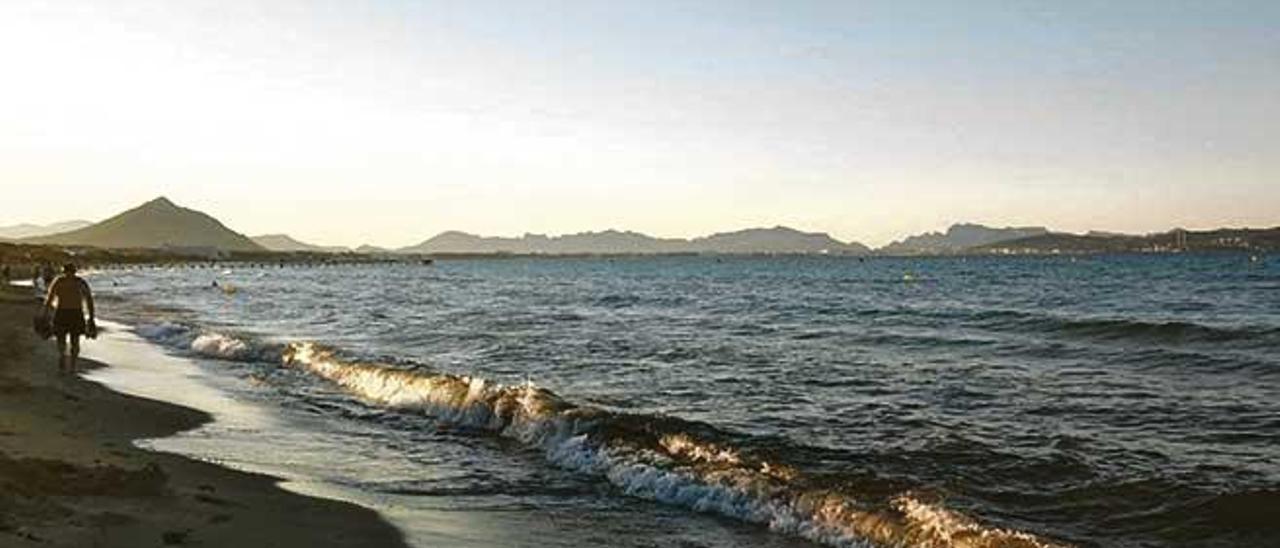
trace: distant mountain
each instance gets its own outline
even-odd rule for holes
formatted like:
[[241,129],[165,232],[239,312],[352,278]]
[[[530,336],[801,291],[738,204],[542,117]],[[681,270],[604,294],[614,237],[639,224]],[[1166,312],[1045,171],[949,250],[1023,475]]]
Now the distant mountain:
[[808,233],[785,227],[780,226],[768,229],[757,228],[717,234],[695,239],[690,244],[694,251],[705,253],[740,253],[744,254],[765,253],[797,253],[814,254],[823,253],[857,255],[869,253],[870,249],[858,242],[843,243],[824,233]]
[[220,251],[264,251],[264,248],[243,235],[231,230],[209,215],[177,206],[167,199],[161,197],[90,226],[64,233],[25,239],[23,243],[91,246],[105,248],[194,249],[212,249]]
[[1168,253],[1210,251],[1280,252],[1280,227],[1265,229],[1222,229],[1199,231],[1176,229],[1168,232],[1138,236],[1134,235],[1060,234],[1054,233],[1001,242],[973,248],[972,252],[994,254],[1074,254],[1097,253]]
[[384,254],[391,253],[394,251],[384,248],[365,244],[354,249],[355,253],[370,254]]
[[46,225],[24,224],[0,227],[0,239],[7,239],[12,240],[50,235],[71,231],[86,227],[94,223],[81,220],[73,220]]
[[416,245],[398,249],[397,252],[412,253],[451,253],[455,254],[468,253],[527,253],[532,246],[525,241],[528,236],[521,238],[484,237],[458,231],[446,231]]
[[268,234],[250,237],[254,242],[270,251],[293,252],[336,253],[351,252],[349,248],[341,246],[320,246],[299,241],[285,234]]
[[1123,233],[1105,231],[1091,230],[1084,235],[1089,237],[1108,238],[1126,238],[1135,237],[1135,235]]
[[1000,242],[1048,234],[1048,229],[1041,227],[1017,227],[995,228],[968,223],[951,225],[945,233],[932,232],[909,237],[903,240],[894,242],[878,250],[881,254],[892,255],[932,255],[960,253],[968,249]]
[[663,240],[637,233],[610,230],[601,232],[587,232],[555,237],[537,234],[527,234],[519,238],[485,237],[457,231],[444,232],[415,246],[398,250],[402,252],[418,253],[473,254],[605,254],[633,253],[643,254],[683,252],[688,242],[684,240]]
[[606,230],[599,232],[587,232],[567,235],[559,237],[549,237],[541,235],[530,235],[525,238],[533,253],[564,254],[652,254],[688,252],[688,241],[683,239],[671,239],[657,238],[631,231]]
[[777,227],[769,229],[751,229],[691,239],[658,238],[635,232],[611,230],[600,232],[586,232],[554,237],[535,234],[527,234],[519,238],[484,237],[456,231],[444,232],[417,245],[396,250],[405,253],[442,254],[539,254],[555,255],[576,254],[662,254],[667,253],[748,254],[771,253],[778,254],[797,253],[865,254],[870,250],[858,243],[842,243],[823,233],[807,233],[784,227]]

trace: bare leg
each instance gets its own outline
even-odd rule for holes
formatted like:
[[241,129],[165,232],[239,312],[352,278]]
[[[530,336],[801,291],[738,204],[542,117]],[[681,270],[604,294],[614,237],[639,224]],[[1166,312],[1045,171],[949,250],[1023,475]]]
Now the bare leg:
[[70,337],[70,353],[68,357],[69,367],[69,372],[73,374],[77,372],[77,362],[80,349],[80,335],[72,334]]
[[66,361],[67,334],[63,333],[56,336],[56,343],[59,360],[59,372],[65,372],[67,368]]

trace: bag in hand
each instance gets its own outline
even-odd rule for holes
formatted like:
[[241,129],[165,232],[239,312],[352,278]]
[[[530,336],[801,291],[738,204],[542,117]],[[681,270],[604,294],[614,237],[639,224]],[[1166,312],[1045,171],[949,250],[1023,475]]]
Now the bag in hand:
[[96,325],[96,321],[94,319],[90,319],[86,326],[85,334],[87,338],[92,339],[96,339],[98,334],[98,329]]
[[50,338],[53,334],[52,327],[48,318],[42,315],[38,315],[33,318],[33,329],[37,336],[44,340]]

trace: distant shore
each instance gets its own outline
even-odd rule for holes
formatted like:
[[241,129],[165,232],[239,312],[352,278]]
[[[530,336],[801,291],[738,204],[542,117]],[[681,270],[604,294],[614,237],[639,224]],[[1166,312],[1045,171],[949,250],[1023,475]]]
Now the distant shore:
[[[206,414],[170,404],[122,395],[83,378],[59,375],[52,343],[37,340],[29,325],[37,308],[29,289],[0,286],[0,546],[131,547],[146,546],[265,546],[288,547],[362,546],[393,547],[405,545],[402,534],[372,511],[348,503],[304,497],[281,489],[274,478],[235,471],[174,455],[144,451],[131,445],[134,439],[165,436],[196,427],[211,419]],[[108,367],[103,364],[81,362],[84,367]]]
[[1280,252],[1280,231],[1280,227],[1268,229],[1223,229],[1211,231],[1175,231],[1147,236],[1046,234],[964,248],[924,250],[875,250],[864,253],[780,252],[611,252],[581,253],[535,253],[496,251],[411,253],[388,251],[374,253],[302,251],[195,251],[176,248],[146,249],[107,249],[95,247],[21,243],[0,241],[0,264],[9,266],[12,280],[30,279],[35,265],[74,262],[84,267],[109,269],[153,266],[192,267],[274,266],[401,265],[429,265],[439,261],[468,260],[553,259],[621,259],[679,257],[708,257],[722,259],[749,257],[825,257],[854,259],[960,257],[1036,257],[1126,255],[1241,254],[1255,257]]

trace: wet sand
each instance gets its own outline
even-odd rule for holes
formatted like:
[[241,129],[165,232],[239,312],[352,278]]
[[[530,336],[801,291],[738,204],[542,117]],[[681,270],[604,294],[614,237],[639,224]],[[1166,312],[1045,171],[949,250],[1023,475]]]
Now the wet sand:
[[[79,377],[58,374],[53,343],[36,339],[29,324],[38,307],[28,288],[0,287],[0,547],[55,546],[141,547],[154,546],[365,546],[394,547],[406,545],[400,532],[370,510],[347,503],[306,497],[280,489],[275,478],[240,472],[170,454],[153,453],[133,447],[131,440],[164,436],[197,427],[211,419],[204,413],[165,403],[122,395]],[[104,366],[82,360],[82,368]]]

